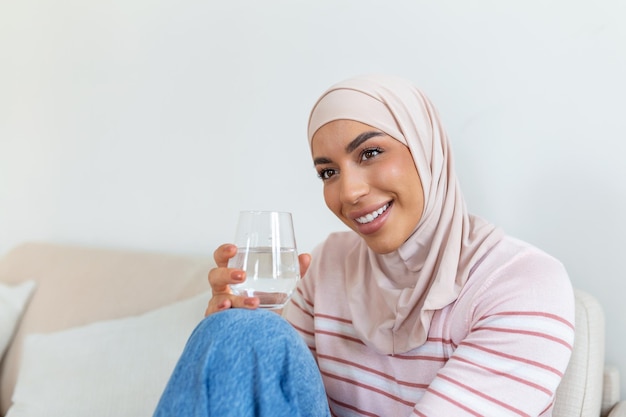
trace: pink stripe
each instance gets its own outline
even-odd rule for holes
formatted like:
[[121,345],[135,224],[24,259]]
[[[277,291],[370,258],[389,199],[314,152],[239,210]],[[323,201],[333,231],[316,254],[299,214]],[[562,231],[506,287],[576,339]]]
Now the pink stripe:
[[[339,406],[345,408],[352,410],[359,413],[360,414],[371,417],[379,417],[378,415],[358,408],[352,405],[345,403],[333,399],[329,399],[333,402]],[[335,415],[334,412],[333,415]]]
[[535,312],[521,311],[517,312],[501,312],[491,315],[484,316],[479,320],[483,320],[491,317],[504,316],[529,316],[550,318],[550,319],[561,322],[569,327],[573,330],[575,329],[575,326],[569,321],[560,316],[544,312]]
[[364,344],[360,339],[344,335],[340,333],[318,330],[316,328],[315,334],[321,334],[339,338],[344,340],[348,340],[359,344],[364,345]]
[[[306,310],[301,306],[294,300],[292,300],[292,305],[294,305],[301,311],[306,315],[312,318],[313,318],[313,314]],[[306,300],[305,301],[306,303]]]
[[544,333],[522,330],[517,330],[508,328],[504,328],[490,327],[485,326],[476,328],[473,330],[485,330],[513,334],[520,334],[534,336],[543,338],[560,344],[572,350],[572,345],[560,338],[555,337]]
[[469,360],[460,356],[456,356],[451,359],[472,365],[487,371],[494,374],[507,378],[543,392],[549,396],[553,396],[553,392],[548,389],[544,387],[527,380],[499,371],[495,369],[484,366]]
[[315,314],[315,317],[323,318],[331,320],[349,324],[352,324],[352,321],[350,320],[334,316],[324,314],[320,314],[319,313]]
[[317,358],[323,358],[328,360],[357,368],[379,376],[398,384],[399,385],[415,388],[426,389],[428,386],[428,384],[421,384],[403,381],[397,379],[391,375],[382,372],[372,368],[366,367],[360,364],[343,359],[326,355],[319,354]]
[[316,335],[312,332],[310,332],[302,328],[291,323],[292,327],[294,327],[297,331],[306,335],[313,336],[313,337]]
[[310,301],[305,297],[303,292],[301,288],[298,288],[297,290],[301,297],[309,306],[314,307],[314,303]]
[[445,375],[439,375],[439,378],[446,380],[451,383],[460,387],[480,397],[498,405],[521,416],[526,417],[531,417],[531,416],[518,409],[511,406],[505,403],[487,395],[473,388]]
[[[400,354],[396,355],[392,355],[394,359],[409,360],[424,360],[436,362],[441,362],[445,363],[450,358],[445,356],[419,355],[413,355]],[[434,343],[438,345],[446,345],[450,346],[454,349],[456,349],[456,346],[451,340],[442,338],[428,338],[426,343]]]
[[456,346],[454,342],[453,341],[449,339],[439,338],[429,337],[428,339],[427,337],[427,342],[440,343],[445,345],[449,345],[454,347]]
[[393,400],[408,406],[414,406],[414,402],[408,401],[394,395],[388,392],[356,381],[351,379],[331,374],[325,371],[321,371],[322,375],[334,379],[374,392],[380,394],[389,398]]
[[477,413],[471,409],[447,396],[429,387],[428,392],[429,392],[460,408],[473,415],[477,417],[483,417],[481,414]]
[[557,375],[561,378],[564,374],[557,369],[546,365],[542,363],[534,361],[521,357],[514,356],[490,349],[484,347],[473,343],[463,341],[460,345],[464,345],[492,354],[496,356],[502,357],[523,363],[535,366],[539,368],[544,369]]
[[435,362],[440,362],[445,363],[448,359],[446,358],[434,356],[417,355],[411,356],[401,356],[398,355],[393,357],[398,359],[405,360],[423,360]]

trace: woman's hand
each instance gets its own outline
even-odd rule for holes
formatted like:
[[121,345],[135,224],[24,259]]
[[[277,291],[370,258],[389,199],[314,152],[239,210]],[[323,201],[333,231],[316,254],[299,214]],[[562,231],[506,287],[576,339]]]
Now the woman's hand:
[[[237,251],[237,247],[232,244],[223,244],[216,249],[214,253],[214,257],[217,267],[212,269],[209,273],[208,278],[212,291],[212,297],[205,312],[205,316],[224,310],[231,308],[239,308],[256,309],[260,301],[258,297],[235,296],[229,286],[246,281],[245,271],[239,269],[227,267],[228,260],[234,256]],[[304,276],[310,264],[311,258],[310,254],[300,254],[299,259],[301,276]]]
[[234,256],[237,251],[237,246],[230,244],[223,244],[216,249],[214,253],[214,257],[217,267],[210,270],[208,278],[212,291],[212,297],[205,312],[205,317],[213,313],[231,308],[245,308],[254,309],[258,307],[260,300],[256,297],[247,297],[234,295],[229,285],[237,284],[245,281],[245,271],[239,269],[227,267],[228,260]]

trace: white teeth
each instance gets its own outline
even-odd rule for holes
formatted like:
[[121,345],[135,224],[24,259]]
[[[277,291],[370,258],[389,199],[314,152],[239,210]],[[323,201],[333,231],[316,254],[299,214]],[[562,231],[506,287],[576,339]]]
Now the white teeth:
[[377,210],[376,210],[371,213],[361,217],[360,217],[355,220],[361,224],[365,224],[368,223],[372,221],[385,211],[387,210],[389,204],[385,204],[385,205]]

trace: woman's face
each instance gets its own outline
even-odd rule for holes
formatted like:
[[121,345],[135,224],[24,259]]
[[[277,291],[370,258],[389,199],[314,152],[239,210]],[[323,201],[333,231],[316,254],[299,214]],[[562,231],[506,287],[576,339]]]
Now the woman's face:
[[406,241],[417,225],[423,213],[424,203],[422,184],[409,149],[403,144],[379,130],[363,123],[349,120],[337,120],[324,125],[314,134],[311,147],[313,160],[317,171],[324,183],[324,197],[327,206],[340,220],[362,237],[370,248],[377,253],[384,254],[396,250]]

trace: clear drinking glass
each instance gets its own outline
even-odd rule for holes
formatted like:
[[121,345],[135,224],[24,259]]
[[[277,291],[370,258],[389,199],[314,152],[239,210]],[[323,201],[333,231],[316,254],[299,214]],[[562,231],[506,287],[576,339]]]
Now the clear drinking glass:
[[300,278],[299,264],[291,213],[271,211],[242,211],[239,216],[234,244],[238,247],[237,254],[229,260],[228,267],[246,270],[246,280],[240,284],[232,285],[234,294],[260,298],[260,308],[276,309],[281,308],[287,303]]

